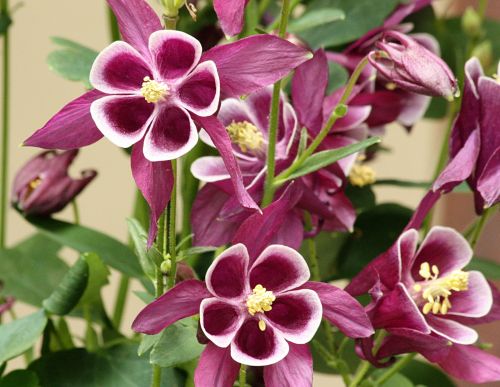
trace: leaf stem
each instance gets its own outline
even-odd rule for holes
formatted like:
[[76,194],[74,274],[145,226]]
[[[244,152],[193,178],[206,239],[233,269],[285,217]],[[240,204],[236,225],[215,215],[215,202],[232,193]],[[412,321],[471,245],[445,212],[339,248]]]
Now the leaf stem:
[[411,353],[402,357],[385,372],[375,381],[375,387],[380,386],[382,385],[398,372],[406,366],[413,360],[416,355],[416,353]]
[[176,207],[177,199],[176,201],[177,191],[177,160],[171,160],[172,166],[174,183],[173,186],[170,202],[168,206],[168,250],[168,254],[170,255],[171,263],[171,267],[169,273],[167,289],[171,288],[175,285],[176,271],[177,267],[176,250]]
[[121,37],[116,17],[110,7],[108,7],[108,22],[110,38],[112,42],[116,41],[121,39]]
[[241,387],[245,387],[246,385],[246,380],[247,366],[243,364],[241,364],[239,374],[239,386]]
[[119,330],[122,320],[123,314],[125,307],[126,300],[130,281],[128,276],[122,275],[120,279],[120,282],[116,300],[115,307],[113,314],[113,325],[115,329]]
[[[275,157],[277,137],[277,133],[279,121],[280,97],[282,83],[281,79],[274,84],[272,98],[270,116],[269,131],[267,157],[266,165],[267,169],[265,184],[265,188],[262,203],[262,207],[269,205],[273,199],[275,190],[273,184],[275,173]],[[290,14],[290,0],[283,0],[283,2],[280,19],[279,32],[279,37],[284,38],[286,34],[287,27]]]
[[496,206],[494,206],[484,210],[483,213],[476,223],[470,237],[470,244],[473,250],[475,248],[482,232],[486,224],[488,219],[493,215],[496,209]]
[[74,221],[75,224],[78,225],[80,224],[80,218],[78,205],[76,201],[76,199],[73,199],[71,203],[73,215]]
[[[363,380],[365,376],[371,368],[371,363],[365,360],[362,360],[359,365],[353,378],[350,384],[349,383],[349,387],[355,387],[359,385]],[[382,341],[386,335],[386,331],[381,330],[377,332],[375,338],[375,342],[372,351],[373,355],[376,355],[382,343]]]
[[[8,178],[9,156],[9,135],[10,113],[10,60],[9,27],[7,27],[3,37],[3,70],[2,81],[3,85],[2,94],[2,131],[1,156],[0,189],[0,248],[5,247],[6,241],[7,205]],[[8,0],[1,0],[0,13],[9,16],[9,9]]]

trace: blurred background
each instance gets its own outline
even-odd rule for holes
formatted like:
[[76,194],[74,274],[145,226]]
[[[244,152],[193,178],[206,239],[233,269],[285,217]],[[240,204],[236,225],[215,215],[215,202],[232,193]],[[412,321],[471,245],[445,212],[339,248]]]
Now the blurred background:
[[[34,131],[39,128],[60,108],[83,91],[80,83],[71,83],[51,72],[46,63],[47,54],[55,49],[49,37],[59,36],[79,42],[96,50],[104,48],[109,42],[107,11],[104,0],[84,1],[47,0],[13,4],[16,9],[13,15],[14,24],[11,30],[12,44],[12,100],[10,154],[10,181],[22,164],[35,154],[37,150],[18,146]],[[81,169],[92,168],[98,170],[99,176],[78,199],[82,224],[110,234],[123,241],[128,237],[125,219],[132,211],[135,188],[130,171],[129,162],[123,151],[104,139],[93,146],[82,150],[73,168],[73,174],[79,174]],[[383,145],[392,149],[390,153],[381,153],[373,165],[379,178],[411,179],[417,181],[429,181],[433,174],[445,128],[445,120],[424,120],[409,134],[401,127],[389,126]],[[474,219],[471,197],[467,194],[450,194],[440,202],[435,223],[454,227],[461,231]],[[478,255],[493,258],[500,262],[500,217],[498,213],[487,225],[478,246]],[[423,190],[415,189],[389,188],[381,186],[376,189],[378,202],[397,202],[414,208],[423,194]],[[33,228],[13,210],[9,212],[7,245],[15,244],[33,232]],[[449,15],[460,15],[468,3],[474,5],[475,1],[449,0],[437,0],[434,5],[437,11]],[[123,326],[129,326],[133,318],[144,304],[132,294],[126,307],[126,315]],[[480,329],[483,341],[497,344],[496,354],[500,356],[500,341],[494,327]],[[336,378],[317,374],[314,385],[318,387],[342,385]],[[105,289],[106,300],[111,308],[117,284],[117,278],[113,277],[112,284]],[[500,1],[490,1],[488,15],[500,18]],[[17,305],[16,312],[21,316],[31,311],[28,307]],[[58,216],[69,220],[73,217],[69,208]],[[68,253],[68,259],[77,258]]]

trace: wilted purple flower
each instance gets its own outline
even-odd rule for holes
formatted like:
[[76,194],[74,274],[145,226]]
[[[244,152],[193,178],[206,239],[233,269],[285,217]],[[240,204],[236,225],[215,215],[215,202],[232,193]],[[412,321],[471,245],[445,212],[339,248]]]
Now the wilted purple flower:
[[389,81],[393,82],[400,87],[406,90],[421,94],[433,96],[440,96],[452,101],[457,92],[457,82],[453,73],[444,61],[412,38],[402,33],[394,31],[387,31],[383,34],[382,39],[377,42],[376,47],[381,51],[372,51],[368,57],[371,63],[379,72],[383,76]]
[[82,177],[78,179],[74,179],[68,175],[68,170],[74,159],[78,155],[78,150],[72,150],[59,153],[52,151],[43,152],[29,160],[18,172],[16,176],[13,184],[11,201],[13,206],[17,208],[25,215],[50,215],[61,210],[77,196],[96,176],[97,172],[93,170],[86,170],[81,172]]
[[374,299],[368,310],[374,327],[386,329],[390,332],[400,329],[411,329],[427,334],[433,333],[455,343],[468,345],[477,341],[478,336],[476,331],[462,324],[458,320],[463,317],[478,318],[485,316],[491,309],[493,301],[491,288],[481,272],[473,271],[469,272],[462,270],[472,259],[472,250],[463,236],[451,228],[433,227],[417,250],[418,233],[414,228],[404,232],[392,248],[369,264],[346,288],[349,293],[357,295],[370,291]]
[[[311,340],[320,324],[322,316],[334,324],[349,337],[366,337],[374,333],[361,305],[344,291],[324,283],[307,282],[310,275],[308,267],[302,256],[290,248],[279,245],[271,245],[256,255],[250,254],[244,244],[237,244],[218,256],[208,270],[205,282],[190,280],[182,282],[145,308],[133,322],[133,330],[153,335],[180,319],[199,313],[201,327],[205,335],[210,341],[201,357],[195,373],[195,384],[200,387],[217,385],[221,387],[232,386],[239,369],[239,363],[256,366],[265,366],[264,377],[268,386],[275,387],[288,383],[299,386],[312,386],[312,361],[310,352],[306,344]],[[300,369],[302,372],[282,372],[285,366],[288,370]],[[282,275],[276,276],[278,270]]]

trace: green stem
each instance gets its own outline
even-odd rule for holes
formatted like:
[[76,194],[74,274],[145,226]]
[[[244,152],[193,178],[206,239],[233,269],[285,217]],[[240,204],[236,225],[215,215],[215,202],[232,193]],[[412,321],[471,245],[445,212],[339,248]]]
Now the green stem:
[[247,369],[246,365],[242,364],[241,363],[239,374],[239,386],[241,387],[245,387],[246,385],[246,377]]
[[116,300],[115,305],[113,316],[113,325],[115,329],[119,330],[121,324],[127,296],[130,282],[129,277],[122,275],[120,279],[120,282]]
[[413,360],[416,355],[416,353],[411,353],[402,357],[375,381],[375,386],[381,386],[393,376],[406,366]]
[[108,18],[109,32],[111,41],[115,41],[120,40],[121,37],[116,17],[110,7],[108,7]]
[[491,215],[495,212],[496,209],[495,206],[484,210],[483,213],[476,223],[471,235],[470,240],[470,244],[473,249],[474,249],[486,224]]
[[[1,165],[0,188],[0,248],[4,248],[6,244],[6,229],[7,217],[8,173],[9,151],[9,131],[10,109],[10,58],[9,35],[9,29],[7,26],[3,39],[3,75],[2,80],[3,84],[2,99],[2,110],[3,114],[2,121]],[[2,0],[0,12],[8,16],[9,12],[8,0]]]
[[[312,237],[307,239],[308,252],[308,256],[309,264],[311,272],[311,277],[312,281],[321,281],[320,274],[319,266],[317,257],[317,253],[315,241]],[[312,227],[313,227],[312,223],[312,219],[310,213],[304,210],[304,216],[305,226],[306,230],[311,231]]]
[[361,61],[360,61],[352,74],[342,95],[337,105],[335,106],[331,115],[327,122],[316,137],[311,144],[291,166],[276,177],[274,183],[276,189],[294,172],[303,164],[305,160],[311,156],[319,146],[329,133],[336,121],[345,115],[346,111],[346,104],[363,70],[368,63],[368,58],[366,57]]
[[74,223],[77,225],[81,224],[80,223],[80,219],[79,210],[76,200],[77,199],[73,199],[71,203],[73,213]]
[[[359,385],[363,380],[365,376],[368,372],[370,370],[371,366],[370,362],[365,360],[361,361],[351,382],[348,387],[355,387]],[[376,355],[382,343],[383,339],[386,335],[386,331],[381,330],[376,333],[374,346],[372,351],[373,355]]]
[[[268,143],[267,159],[266,164],[267,168],[264,193],[262,203],[262,207],[265,207],[271,203],[273,199],[275,190],[273,183],[275,175],[275,157],[277,137],[277,133],[279,121],[280,95],[281,91],[282,81],[281,79],[274,84],[271,106]],[[280,19],[279,32],[279,37],[283,38],[285,37],[290,13],[290,0],[283,0],[283,2]]]
[[171,160],[172,166],[174,183],[171,196],[170,202],[168,208],[169,215],[168,218],[169,221],[168,226],[168,254],[170,255],[171,263],[171,267],[169,273],[168,284],[167,289],[172,288],[175,284],[177,264],[176,253],[176,210],[177,182],[177,160]]
[[486,13],[488,6],[488,0],[479,0],[478,9],[478,13],[482,20],[484,20],[486,15]]
[[163,16],[165,27],[165,29],[170,30],[176,30],[177,26],[178,18],[178,10],[177,13],[167,14],[169,15],[165,14]]
[[261,0],[259,4],[258,10],[260,18],[262,18],[262,17],[269,7],[271,0]]

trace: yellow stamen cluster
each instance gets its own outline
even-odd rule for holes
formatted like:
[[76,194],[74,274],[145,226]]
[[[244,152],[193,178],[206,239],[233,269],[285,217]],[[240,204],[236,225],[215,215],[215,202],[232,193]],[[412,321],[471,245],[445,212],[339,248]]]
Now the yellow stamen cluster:
[[24,198],[26,200],[38,187],[42,183],[42,179],[40,177],[36,177],[36,178],[29,182]]
[[375,183],[376,179],[376,174],[373,168],[366,165],[356,163],[352,168],[349,174],[349,179],[350,183],[354,186],[363,187],[363,186]]
[[144,97],[148,103],[155,103],[164,98],[168,93],[168,86],[164,84],[151,79],[148,75],[143,80],[141,91],[141,93]]
[[[263,313],[272,310],[272,304],[276,299],[272,291],[268,291],[259,283],[253,290],[252,294],[247,297],[246,305],[249,313],[253,316],[257,313]],[[266,324],[264,320],[260,320],[258,324],[260,330],[264,332],[266,328]]]
[[261,149],[264,142],[263,135],[256,126],[247,121],[237,122],[233,121],[226,129],[230,137],[232,142],[236,144],[240,147],[241,151],[245,153],[249,150],[255,151]]
[[434,315],[440,313],[443,315],[447,314],[447,313],[452,306],[449,297],[453,291],[466,291],[468,288],[468,283],[469,273],[459,270],[453,272],[444,278],[438,279],[439,275],[439,268],[435,265],[430,266],[429,262],[425,262],[420,265],[419,275],[429,283],[424,285],[418,284],[414,285],[414,290],[418,292],[422,291],[422,297],[427,301],[422,308],[423,314],[429,314],[431,311]]

